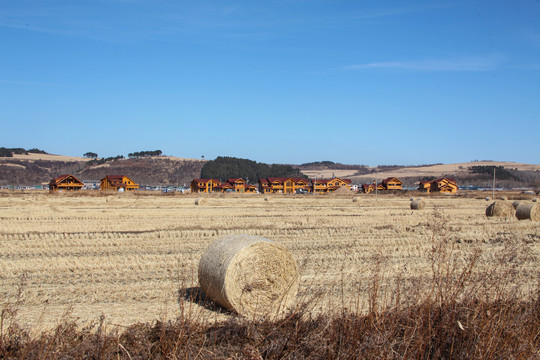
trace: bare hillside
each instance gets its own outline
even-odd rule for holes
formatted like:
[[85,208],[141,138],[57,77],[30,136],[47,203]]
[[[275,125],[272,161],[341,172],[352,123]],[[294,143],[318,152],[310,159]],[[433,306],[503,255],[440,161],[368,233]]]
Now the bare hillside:
[[11,158],[0,158],[0,185],[35,185],[48,183],[50,179],[63,174],[72,174],[81,180],[98,180],[107,175],[124,174],[140,184],[157,185],[181,185],[188,184],[192,179],[200,176],[200,172],[205,161],[199,160],[170,157],[156,157],[125,159],[110,161],[100,165],[88,165],[88,159],[45,154],[30,154],[28,155],[15,155]]
[[350,178],[356,183],[369,183],[376,179],[381,180],[390,177],[397,177],[401,179],[415,179],[425,177],[431,177],[436,178],[449,176],[458,178],[472,175],[470,169],[473,166],[503,166],[505,169],[529,172],[535,172],[540,171],[540,165],[534,164],[527,164],[511,162],[481,161],[475,162],[431,165],[408,167],[390,166],[392,167],[374,167],[366,168],[371,171],[366,174],[360,174],[355,169],[345,170],[337,168],[333,169],[330,165],[327,169],[307,170],[302,170],[302,172],[312,179],[315,176],[321,178],[326,178],[335,176],[339,177]]

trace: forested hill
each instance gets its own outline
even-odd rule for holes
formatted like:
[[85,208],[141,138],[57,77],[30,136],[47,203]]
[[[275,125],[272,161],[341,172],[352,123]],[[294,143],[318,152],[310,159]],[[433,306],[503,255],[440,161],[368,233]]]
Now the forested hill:
[[205,163],[200,174],[202,178],[210,178],[224,181],[229,178],[239,178],[247,179],[252,183],[256,182],[260,179],[270,177],[306,177],[300,170],[288,165],[284,165],[259,163],[251,160],[232,157],[217,157],[216,159]]

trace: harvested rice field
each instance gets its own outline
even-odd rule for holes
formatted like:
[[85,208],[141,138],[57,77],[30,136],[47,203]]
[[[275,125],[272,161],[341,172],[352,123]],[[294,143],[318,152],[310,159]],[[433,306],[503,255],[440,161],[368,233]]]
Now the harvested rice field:
[[204,204],[196,205],[194,196],[137,195],[133,194],[101,195],[1,192],[0,197],[0,285],[2,308],[16,308],[17,323],[37,331],[51,328],[68,317],[82,324],[97,320],[103,315],[107,326],[123,326],[135,323],[171,319],[186,311],[205,319],[224,319],[234,315],[201,300],[197,282],[197,267],[201,255],[212,241],[225,234],[247,234],[271,239],[286,247],[296,258],[300,273],[299,300],[309,305],[309,311],[330,313],[345,308],[363,313],[373,304],[373,293],[383,302],[414,303],[420,294],[434,290],[433,283],[441,284],[474,262],[467,279],[493,284],[493,292],[501,282],[518,297],[529,297],[537,290],[540,271],[540,223],[509,218],[485,217],[487,204],[484,198],[444,197],[426,197],[424,210],[411,210],[409,197],[360,195],[357,202],[350,196],[270,196],[266,202],[263,195],[211,196]]

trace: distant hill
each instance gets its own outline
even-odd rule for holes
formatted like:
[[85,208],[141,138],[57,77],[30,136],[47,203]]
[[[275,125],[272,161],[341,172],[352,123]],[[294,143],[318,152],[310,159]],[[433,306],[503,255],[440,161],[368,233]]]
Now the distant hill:
[[311,167],[299,166],[303,173],[311,178],[315,176],[319,178],[326,178],[334,176],[351,179],[356,184],[370,183],[375,180],[379,181],[389,177],[396,177],[402,180],[405,185],[414,186],[421,180],[430,180],[443,177],[450,177],[456,179],[460,185],[486,186],[490,185],[493,178],[493,167],[498,168],[497,184],[504,186],[515,186],[540,187],[540,165],[509,162],[485,161],[476,161],[464,163],[440,164],[413,166],[401,166],[397,165],[355,168],[351,165],[329,164],[325,166]]
[[[216,161],[163,156],[150,156],[111,160],[99,165],[87,158],[48,154],[41,150],[31,152],[17,149],[10,157],[0,157],[0,185],[37,185],[47,183],[53,178],[63,174],[73,174],[81,180],[99,180],[107,175],[127,175],[137,183],[145,185],[188,185],[192,179],[201,177],[204,165]],[[351,179],[355,184],[369,183],[391,177],[397,177],[409,186],[415,185],[421,180],[430,180],[442,177],[451,177],[457,179],[459,185],[490,186],[493,176],[493,167],[497,168],[497,185],[513,187],[522,186],[540,188],[540,165],[510,162],[480,161],[464,163],[424,165],[418,166],[398,166],[400,165],[370,167],[363,165],[348,165],[325,161],[304,164],[283,166],[284,169],[292,167],[298,176],[304,175],[310,178],[329,178],[334,176]],[[256,166],[267,168],[266,164],[253,162]]]
[[195,159],[188,159],[164,156],[122,159],[107,162],[100,165],[89,165],[89,159],[47,154],[14,154],[13,157],[0,157],[0,185],[36,185],[46,183],[51,179],[62,174],[72,174],[81,180],[99,180],[107,175],[124,174],[139,184],[152,185],[189,185],[192,179],[200,176],[201,169],[206,161]]

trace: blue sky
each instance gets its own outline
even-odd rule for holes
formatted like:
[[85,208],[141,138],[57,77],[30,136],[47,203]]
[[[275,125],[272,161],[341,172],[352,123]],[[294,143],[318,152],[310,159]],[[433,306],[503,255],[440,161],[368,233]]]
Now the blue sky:
[[540,163],[540,1],[413,1],[309,0],[266,1],[80,0],[0,0],[0,146],[44,149],[51,153],[78,156],[90,151],[105,157],[145,150],[162,150],[164,154],[189,158],[233,156],[269,163],[301,163],[323,160],[352,164],[407,164],[448,163],[475,160],[493,160]]

